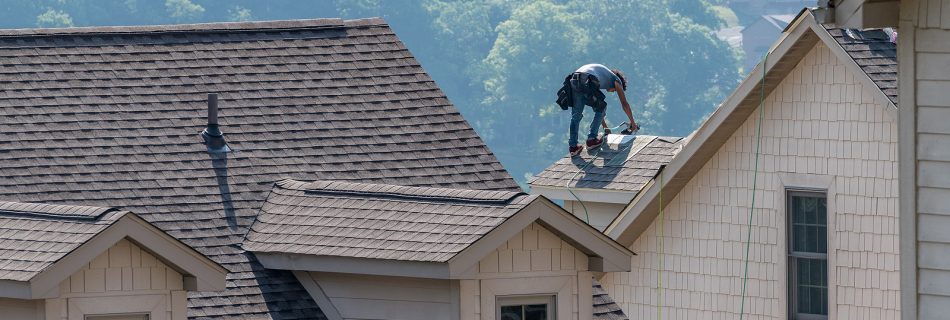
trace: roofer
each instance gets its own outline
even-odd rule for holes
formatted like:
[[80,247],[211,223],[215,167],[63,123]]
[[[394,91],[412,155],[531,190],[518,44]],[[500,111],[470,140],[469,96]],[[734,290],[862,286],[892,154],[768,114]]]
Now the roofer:
[[572,113],[568,143],[571,156],[578,155],[583,149],[583,145],[579,144],[577,136],[580,121],[583,117],[584,105],[590,105],[594,111],[594,115],[586,142],[588,150],[596,149],[602,145],[604,139],[597,135],[602,122],[606,128],[606,123],[604,119],[606,108],[605,95],[599,90],[604,89],[610,92],[616,92],[622,107],[628,118],[629,127],[626,131],[634,132],[640,129],[633,117],[631,109],[625,97],[625,91],[627,87],[627,82],[622,72],[616,69],[610,69],[600,64],[587,64],[579,68],[565,78],[563,86],[558,92],[557,104],[566,111],[570,106]]

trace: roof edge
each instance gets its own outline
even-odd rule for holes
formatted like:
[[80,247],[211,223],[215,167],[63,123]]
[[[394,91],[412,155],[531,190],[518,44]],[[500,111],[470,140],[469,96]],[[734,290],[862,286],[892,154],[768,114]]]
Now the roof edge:
[[[790,62],[786,60],[788,52],[808,51],[819,40],[809,25],[817,23],[810,11],[805,10],[790,23],[788,29],[768,51],[769,57],[776,52],[777,57],[760,62],[737,87],[702,124],[695,134],[693,139],[670,162],[621,212],[608,226],[604,232],[622,244],[629,246],[646,230],[658,214],[659,210],[671,201],[688,182],[704,163],[706,158],[700,159],[696,155],[702,153],[714,154],[726,140],[722,135],[734,133],[744,118],[758,108],[757,101],[745,102],[751,97],[757,97],[761,92],[762,77],[773,80],[764,88],[766,97],[793,70],[804,54]],[[659,203],[660,185],[667,196]],[[652,183],[660,178],[664,183]],[[724,123],[728,128],[723,127]]]
[[116,26],[99,26],[60,28],[29,28],[0,30],[0,37],[23,37],[64,35],[123,34],[186,33],[205,33],[275,30],[304,29],[331,29],[366,26],[387,25],[382,18],[374,17],[361,19],[345,20],[338,18],[303,19],[291,20],[275,20],[244,22],[219,22],[184,24],[150,25]]
[[[807,40],[808,44],[804,48],[806,52],[818,41],[825,43],[838,59],[844,59],[850,72],[860,75],[861,81],[880,94],[875,100],[882,101],[886,112],[893,114],[896,120],[897,107],[831,36],[826,28],[818,23],[810,10],[803,9],[790,24],[782,36],[769,50],[769,54],[778,52],[778,57],[759,63],[739,85],[736,89],[698,129],[693,140],[686,144],[681,152],[675,156],[666,169],[660,172],[621,212],[610,224],[604,232],[624,245],[631,245],[646,229],[658,215],[659,210],[672,200],[702,167],[709,157],[693,157],[704,151],[713,155],[728,138],[722,135],[732,135],[741,123],[730,123],[727,129],[721,127],[730,120],[743,119],[760,107],[756,104],[752,106],[747,100],[760,94],[763,72],[767,80],[773,78],[772,85],[765,88],[767,95],[771,93],[802,59],[802,55],[790,61],[785,60],[789,52],[803,49],[800,43]],[[667,195],[661,203],[658,199],[661,187]],[[774,68],[779,66],[784,67],[776,74]],[[658,178],[666,184],[655,183]]]

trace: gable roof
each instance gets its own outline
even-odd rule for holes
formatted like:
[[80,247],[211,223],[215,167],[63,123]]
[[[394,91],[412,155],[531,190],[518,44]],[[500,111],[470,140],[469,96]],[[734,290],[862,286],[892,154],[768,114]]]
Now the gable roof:
[[[515,182],[382,19],[346,20],[311,20],[130,27],[0,30],[0,55],[6,65],[0,72],[0,184],[0,199],[117,207],[130,210],[225,266],[230,272],[227,291],[189,294],[189,317],[245,319],[249,318],[322,319],[321,311],[290,272],[265,269],[239,245],[274,182],[284,178],[354,180],[406,185],[501,190],[518,190]],[[205,126],[206,106],[205,93],[220,93],[220,127],[234,153],[210,155],[198,134]]]
[[[626,245],[632,244],[657,216],[661,206],[666,206],[714,154],[759,106],[759,96],[770,94],[818,41],[822,41],[853,75],[868,88],[878,88],[873,99],[896,119],[896,89],[892,100],[890,91],[883,91],[893,84],[886,80],[876,81],[866,72],[878,70],[874,63],[861,64],[854,59],[861,59],[865,48],[881,48],[882,43],[875,37],[869,38],[858,37],[836,40],[833,36],[835,28],[818,24],[810,10],[805,9],[797,16],[769,52],[766,59],[755,67],[736,89],[692,135],[692,139],[658,176],[663,181],[662,192],[657,177],[627,205],[605,230],[611,237]],[[887,79],[887,72],[881,72],[878,76]],[[660,193],[666,193],[660,204]],[[762,89],[763,73],[766,83]],[[863,42],[876,43],[869,45]]]
[[537,221],[600,263],[591,270],[608,271],[629,270],[630,251],[543,197],[514,192],[466,190],[325,181],[305,182],[286,180],[276,184],[246,238],[242,247],[253,252],[268,268],[294,270],[375,274],[380,275],[457,279],[471,276],[478,261],[533,222]]
[[568,186],[579,197],[585,200],[602,202],[627,203],[653,178],[661,167],[667,164],[682,147],[684,139],[676,137],[662,137],[643,135],[610,135],[608,144],[593,153],[586,150],[579,156],[574,157],[567,155],[536,175],[529,182],[533,194],[539,194],[550,198],[570,200],[574,197],[568,193]]
[[128,212],[110,208],[6,202],[0,202],[0,280],[28,281],[70,252],[113,224]]
[[7,202],[0,201],[0,297],[9,297],[23,299],[37,299],[58,295],[58,284],[125,237],[141,242],[144,247],[154,252],[176,270],[197,280],[188,290],[223,290],[227,271],[223,267],[129,212],[111,208]]
[[324,181],[309,183],[284,179],[276,184],[243,243],[244,249],[258,253],[272,252],[375,259],[432,262],[446,262],[537,198],[520,192],[467,190]]

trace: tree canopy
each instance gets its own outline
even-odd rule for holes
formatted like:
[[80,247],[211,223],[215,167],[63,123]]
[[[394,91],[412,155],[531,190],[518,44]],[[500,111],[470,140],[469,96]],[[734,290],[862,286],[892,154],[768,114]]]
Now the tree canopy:
[[[647,0],[625,1],[591,0],[490,0],[476,1],[454,0],[337,0],[315,1],[281,0],[258,1],[249,0],[10,0],[0,4],[0,27],[8,28],[154,24],[289,19],[332,17],[355,18],[379,16],[384,18],[496,154],[512,175],[522,183],[534,172],[539,171],[566,153],[569,112],[563,112],[552,102],[565,76],[585,63],[599,63],[625,71],[629,85],[627,96],[644,134],[687,136],[739,82],[738,52],[716,37],[714,31],[727,24],[707,0]],[[608,119],[614,125],[626,120],[614,95],[608,94]]]

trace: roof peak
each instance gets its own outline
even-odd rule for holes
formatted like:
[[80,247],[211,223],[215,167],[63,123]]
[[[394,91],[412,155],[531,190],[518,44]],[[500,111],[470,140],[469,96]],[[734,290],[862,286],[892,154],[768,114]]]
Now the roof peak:
[[340,181],[320,180],[312,182],[306,182],[288,179],[277,182],[277,187],[302,191],[308,194],[351,196],[392,199],[439,202],[468,203],[488,205],[506,205],[519,196],[526,196],[524,192],[459,189],[432,187],[415,187],[384,184],[375,184]]
[[85,221],[94,220],[98,220],[106,214],[118,210],[112,207],[96,207],[88,206],[60,205],[36,203],[25,203],[0,201],[0,215],[12,216],[16,217],[51,218],[65,220],[81,220]]
[[97,26],[62,28],[34,28],[12,29],[0,29],[0,37],[46,36],[63,35],[118,34],[145,34],[168,33],[205,33],[232,32],[254,30],[258,31],[273,30],[306,29],[333,29],[349,27],[387,25],[382,18],[375,17],[359,19],[347,20],[336,18],[302,19],[290,20],[276,20],[241,22],[218,22],[183,24],[151,25],[116,26]]

